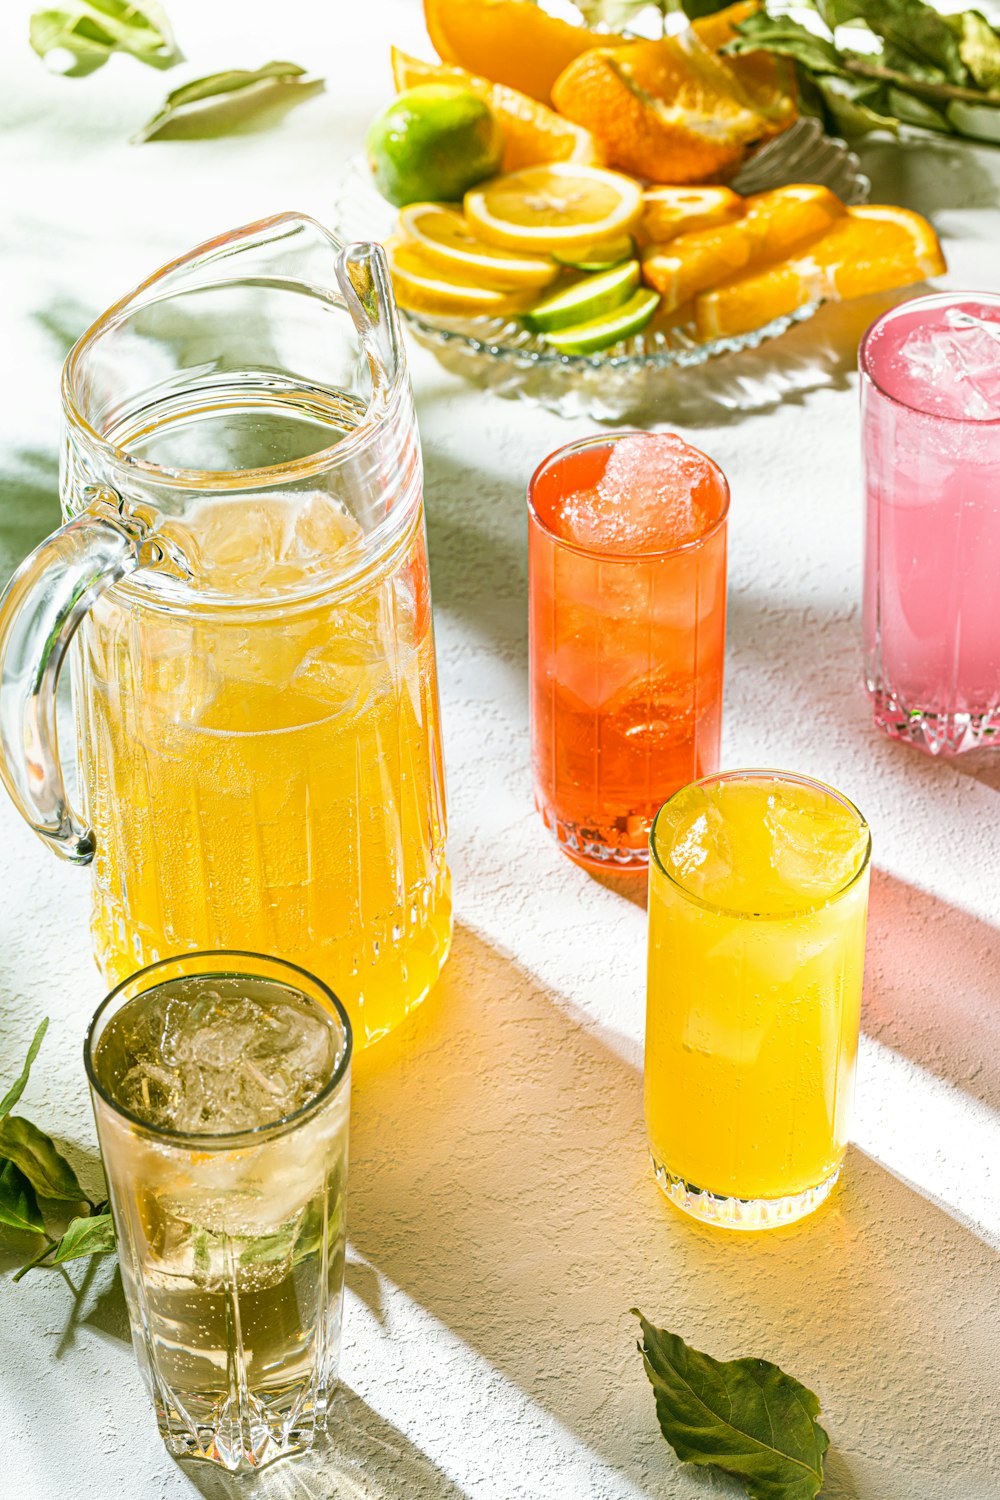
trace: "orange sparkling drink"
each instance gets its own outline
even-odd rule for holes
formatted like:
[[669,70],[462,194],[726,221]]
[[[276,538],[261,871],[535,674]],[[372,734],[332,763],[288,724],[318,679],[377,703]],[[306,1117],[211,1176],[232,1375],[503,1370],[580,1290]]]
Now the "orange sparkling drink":
[[566,854],[591,869],[644,870],[648,863],[648,833],[657,808],[676,788],[718,769],[725,629],[727,481],[713,461],[673,434],[628,433],[589,439],[558,450],[539,467],[529,484],[529,609],[532,755],[536,807]]

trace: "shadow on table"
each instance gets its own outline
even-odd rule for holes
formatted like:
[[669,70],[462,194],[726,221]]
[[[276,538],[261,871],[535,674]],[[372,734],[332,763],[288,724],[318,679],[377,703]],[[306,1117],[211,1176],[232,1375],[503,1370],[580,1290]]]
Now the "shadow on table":
[[921,1471],[962,1475],[938,1500],[969,1500],[981,1479],[1000,1484],[1000,1456],[985,1454],[978,1436],[981,1414],[967,1392],[994,1388],[997,1367],[992,1335],[970,1311],[995,1301],[997,1259],[976,1237],[859,1151],[850,1152],[844,1186],[811,1222],[766,1236],[732,1236],[686,1221],[661,1198],[647,1168],[639,1075],[581,1025],[566,1001],[462,927],[436,1003],[406,1029],[406,1036],[358,1081],[353,1129],[350,1228],[355,1249],[553,1418],[581,1445],[648,1496],[675,1496],[676,1467],[656,1428],[652,1399],[635,1348],[631,1305],[719,1357],[765,1354],[820,1392],[834,1446],[831,1497],[904,1500],[919,1491]]
[[[896,203],[930,216],[947,210],[996,207],[1000,198],[1000,177],[986,169],[986,163],[997,158],[987,145],[976,146],[970,141],[954,142],[925,133],[917,136],[888,139],[876,136],[862,142],[860,149],[863,168],[872,181],[871,201]],[[970,231],[963,227],[963,238]]]
[[204,1500],[235,1500],[236,1496],[254,1500],[466,1500],[466,1492],[455,1484],[399,1431],[370,1408],[352,1389],[341,1385],[331,1413],[327,1433],[312,1451],[276,1465],[255,1476],[227,1476],[202,1464],[184,1463],[177,1466]]
[[23,559],[46,535],[60,524],[58,459],[57,453],[32,449],[15,449],[5,461],[0,478],[0,487],[9,498],[0,507],[0,589]]
[[483,473],[472,464],[466,466],[428,442],[424,451],[429,556],[434,607],[461,618],[474,636],[486,636],[503,660],[527,663],[527,578],[525,485],[519,477]]
[[1000,970],[1000,932],[987,923],[884,872],[874,870],[871,889],[864,1028],[867,1034],[1000,1114],[1000,1006],[996,1003]]

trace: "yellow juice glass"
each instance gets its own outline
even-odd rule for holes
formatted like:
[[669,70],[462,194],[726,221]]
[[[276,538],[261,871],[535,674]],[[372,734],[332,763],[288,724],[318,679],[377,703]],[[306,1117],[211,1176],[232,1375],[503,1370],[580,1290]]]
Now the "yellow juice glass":
[[846,1150],[859,1035],[871,845],[868,824],[851,802],[820,782],[782,772],[752,770],[722,773],[683,787],[661,807],[651,831],[647,1015],[644,1079],[646,1124],[654,1170],[662,1190],[675,1205],[699,1220],[734,1228],[762,1229],[792,1222],[813,1211],[834,1188]]

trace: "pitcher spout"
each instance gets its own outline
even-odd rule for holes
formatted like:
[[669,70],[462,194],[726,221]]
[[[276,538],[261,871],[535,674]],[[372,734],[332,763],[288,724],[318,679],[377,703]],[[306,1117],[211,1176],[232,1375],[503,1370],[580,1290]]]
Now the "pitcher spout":
[[385,255],[381,246],[371,242],[358,242],[347,245],[338,255],[336,268],[337,282],[361,342],[367,354],[385,373],[390,383],[396,377],[402,361],[402,346],[398,317]]

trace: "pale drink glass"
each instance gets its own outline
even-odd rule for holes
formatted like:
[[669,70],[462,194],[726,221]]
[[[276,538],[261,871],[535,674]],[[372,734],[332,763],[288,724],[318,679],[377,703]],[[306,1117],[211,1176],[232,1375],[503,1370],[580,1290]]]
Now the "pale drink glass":
[[216,952],[165,960],[136,974],[113,991],[94,1016],[85,1045],[85,1057],[113,1216],[135,1351],[166,1444],[175,1457],[206,1460],[233,1472],[254,1469],[310,1446],[325,1422],[339,1359],[346,1226],[345,1211],[352,1039],[347,1013],[330,990],[297,967],[255,954]]
[[997,625],[996,589],[1000,571],[1000,295],[962,292],[937,294],[910,301],[886,313],[867,331],[860,350],[863,451],[867,512],[864,596],[865,673],[877,725],[891,737],[906,740],[934,755],[947,755],[999,742],[1000,734],[1000,632]]

